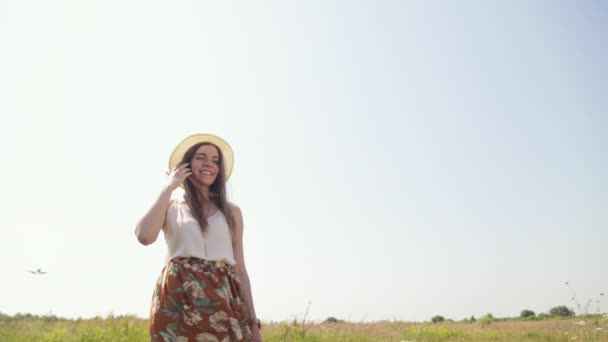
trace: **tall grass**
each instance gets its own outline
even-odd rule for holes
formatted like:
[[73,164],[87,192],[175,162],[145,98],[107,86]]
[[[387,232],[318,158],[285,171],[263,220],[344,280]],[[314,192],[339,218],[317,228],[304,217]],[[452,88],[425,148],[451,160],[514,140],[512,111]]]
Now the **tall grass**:
[[598,297],[594,298],[589,298],[582,306],[580,301],[576,292],[569,282],[565,282],[565,286],[569,289],[572,294],[571,300],[575,305],[577,309],[579,315],[586,315],[590,314],[590,311],[592,303],[595,302],[596,306],[596,310],[595,314],[600,314],[600,309],[601,301],[605,293],[599,293]]
[[[566,319],[534,320],[498,319],[490,324],[457,322],[443,322],[438,324],[395,321],[384,321],[369,323],[340,322],[334,323],[319,323],[300,321],[266,323],[262,330],[264,341],[322,342],[405,341],[427,342],[456,341],[608,341],[608,315],[588,315]],[[45,342],[82,341],[149,341],[147,320],[131,316],[118,316],[110,315],[104,318],[82,319],[64,319],[52,315],[38,316],[26,314],[11,316],[0,313],[0,341],[41,341]]]
[[37,316],[28,314],[24,315],[18,314],[12,317],[5,315],[0,316],[0,341],[36,341],[48,342],[79,341],[144,341],[149,340],[147,325],[147,320],[143,320],[133,316],[116,316],[110,315],[105,318],[81,319],[66,319],[57,317],[53,315]]

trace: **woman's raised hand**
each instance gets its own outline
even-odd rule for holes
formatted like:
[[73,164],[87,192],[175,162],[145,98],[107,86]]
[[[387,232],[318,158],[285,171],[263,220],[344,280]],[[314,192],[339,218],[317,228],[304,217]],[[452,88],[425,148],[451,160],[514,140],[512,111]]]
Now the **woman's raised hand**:
[[168,173],[168,177],[167,186],[172,190],[174,190],[182,184],[184,180],[192,174],[192,173],[189,167],[189,163],[183,163],[175,166],[171,173]]

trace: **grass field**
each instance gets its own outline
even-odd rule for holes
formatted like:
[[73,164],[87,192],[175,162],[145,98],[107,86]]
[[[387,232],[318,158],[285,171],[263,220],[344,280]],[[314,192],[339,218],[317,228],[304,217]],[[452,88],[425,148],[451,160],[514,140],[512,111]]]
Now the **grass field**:
[[[335,323],[308,323],[296,322],[268,323],[264,325],[262,332],[265,341],[450,341],[608,341],[608,316],[593,315],[568,319],[524,320],[499,320],[488,324],[455,322],[431,323],[396,322],[352,323],[347,322]],[[146,320],[130,316],[109,316],[105,318],[71,320],[50,316],[17,315],[11,316],[0,314],[0,341],[149,341]]]

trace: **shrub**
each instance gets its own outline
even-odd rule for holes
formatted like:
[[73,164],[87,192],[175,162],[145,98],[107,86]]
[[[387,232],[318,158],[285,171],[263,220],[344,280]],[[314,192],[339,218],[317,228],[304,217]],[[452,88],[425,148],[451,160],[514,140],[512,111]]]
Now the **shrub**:
[[460,322],[467,323],[473,323],[477,320],[476,319],[474,316],[469,317],[471,318],[466,318],[466,317]]
[[440,315],[435,315],[437,316],[432,317],[431,322],[434,323],[440,323],[445,321],[445,318],[444,317]]
[[333,317],[327,317],[329,318],[325,319],[323,323],[338,323],[342,321],[338,319],[332,316]]
[[542,320],[543,319],[548,319],[546,318],[551,317],[546,313],[540,313],[537,317],[537,318]]
[[491,313],[489,313],[479,318],[478,321],[482,326],[483,327],[485,327],[496,321],[496,320]]
[[526,309],[524,310],[522,310],[520,314],[520,318],[531,318],[536,316],[534,312],[534,311]]
[[562,317],[573,317],[575,316],[575,312],[571,309],[563,305],[561,306],[554,307],[549,310],[549,315],[555,317],[557,316]]

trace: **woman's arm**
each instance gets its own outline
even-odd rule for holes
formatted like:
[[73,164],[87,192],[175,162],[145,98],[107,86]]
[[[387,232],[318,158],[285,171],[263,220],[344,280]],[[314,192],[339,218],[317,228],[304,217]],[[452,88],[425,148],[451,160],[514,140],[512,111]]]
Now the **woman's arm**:
[[157,238],[159,233],[165,222],[166,212],[171,203],[171,194],[186,178],[192,174],[189,168],[189,163],[183,163],[175,166],[169,176],[167,183],[163,188],[155,203],[149,210],[140,220],[136,226],[135,233],[140,243],[144,245],[148,245],[154,242]]
[[[235,219],[234,244],[234,251],[236,262],[235,269],[241,283],[241,287],[248,310],[251,322],[256,322],[257,317],[254,306],[252,293],[248,274],[246,268],[244,259],[243,236],[243,220],[241,211],[239,207],[235,205],[232,205],[232,213]],[[259,332],[258,327],[255,323],[251,326],[254,336],[254,341],[257,334],[259,339]]]
[[144,245],[152,244],[157,238],[164,224],[167,210],[170,204],[170,198],[173,190],[168,187],[164,187],[154,204],[140,220],[136,226],[135,233],[140,243]]

